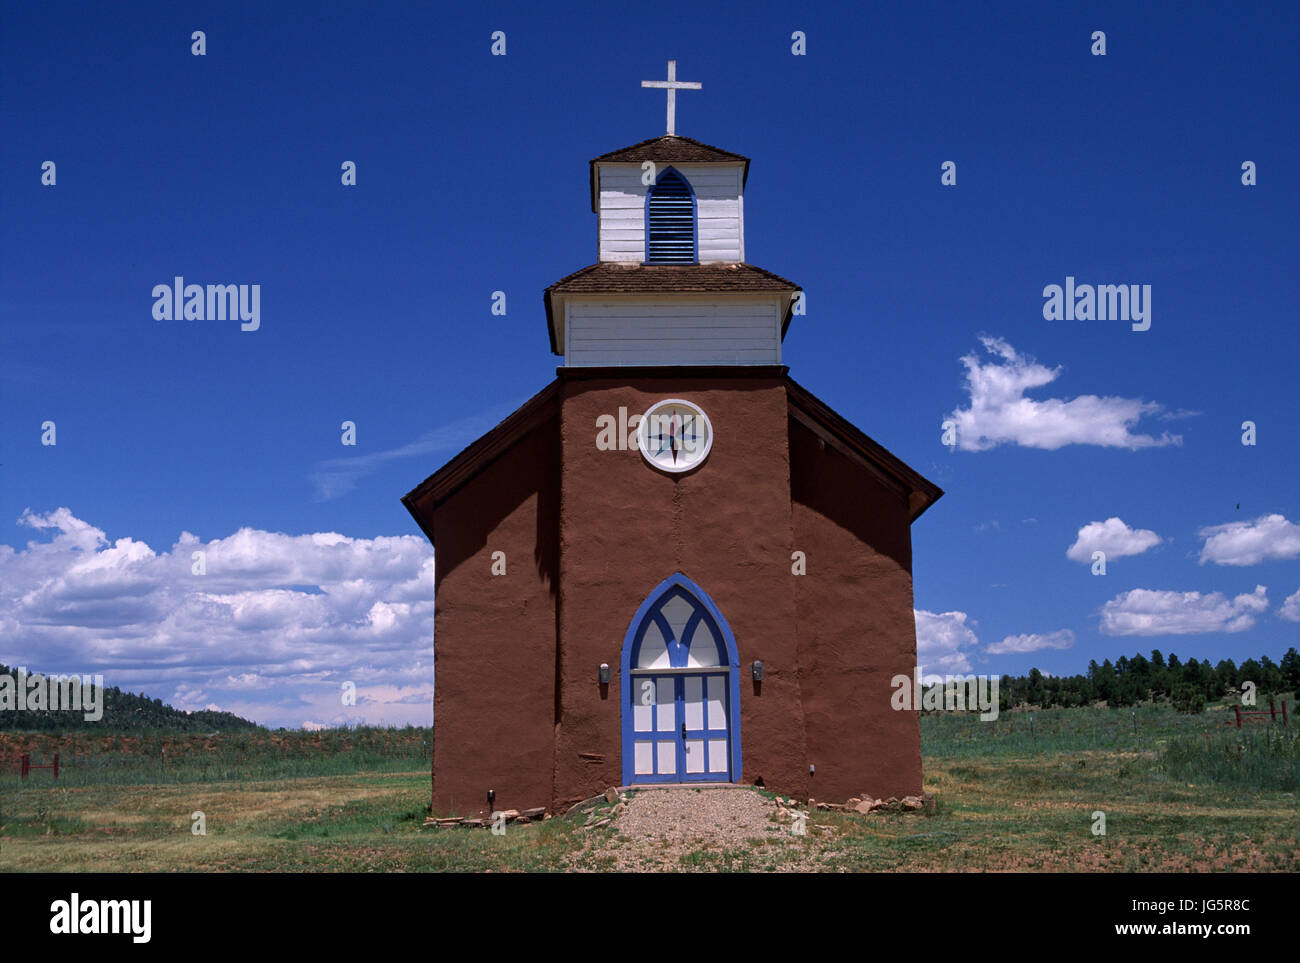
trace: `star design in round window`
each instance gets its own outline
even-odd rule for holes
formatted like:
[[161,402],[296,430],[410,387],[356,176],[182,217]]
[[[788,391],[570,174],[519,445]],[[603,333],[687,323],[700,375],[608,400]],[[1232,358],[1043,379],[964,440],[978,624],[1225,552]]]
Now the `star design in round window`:
[[713,442],[713,434],[710,421],[701,408],[683,399],[667,399],[652,406],[643,414],[638,429],[638,444],[643,457],[653,466],[662,470],[676,473],[688,471],[700,465],[707,457]]

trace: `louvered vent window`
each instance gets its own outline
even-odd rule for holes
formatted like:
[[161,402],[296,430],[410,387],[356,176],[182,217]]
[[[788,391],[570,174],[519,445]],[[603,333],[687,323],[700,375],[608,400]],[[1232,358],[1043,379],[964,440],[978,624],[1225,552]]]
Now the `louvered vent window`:
[[650,192],[647,208],[648,231],[647,240],[647,263],[692,263],[696,262],[695,241],[695,200],[687,181],[675,171],[670,169],[663,173]]

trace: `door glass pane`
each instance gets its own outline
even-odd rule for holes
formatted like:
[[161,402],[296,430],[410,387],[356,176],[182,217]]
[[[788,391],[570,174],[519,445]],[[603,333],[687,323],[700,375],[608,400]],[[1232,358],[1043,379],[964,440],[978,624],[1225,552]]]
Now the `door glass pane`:
[[[632,690],[634,731],[639,733],[651,731],[653,723],[654,688],[652,679],[633,678],[631,686]],[[642,702],[646,691],[645,686],[649,686],[650,704],[644,706]]]
[[676,774],[676,740],[666,740],[658,742],[658,774]]
[[725,688],[724,679],[719,675],[710,675],[707,679],[708,701],[708,728],[712,730],[726,729],[727,725],[726,714],[724,706],[724,694]]
[[698,730],[704,728],[703,681],[702,676],[692,675],[684,677],[684,707],[685,723],[688,730]]
[[680,595],[676,595],[663,605],[661,611],[668,623],[675,638],[679,642],[684,642],[683,636],[686,625],[694,611],[694,606]]
[[725,773],[727,769],[727,741],[723,739],[710,739],[709,744],[709,772],[714,773]]
[[671,664],[665,641],[656,622],[651,622],[645,631],[638,655],[637,664],[632,668],[666,668]]
[[688,662],[688,666],[717,666],[722,665],[719,646],[713,634],[706,621],[701,619],[695,629],[691,642]]
[[686,774],[705,772],[704,746],[704,740],[698,739],[689,739],[685,741],[686,755]]
[[635,774],[640,775],[653,775],[653,762],[652,743],[647,741],[639,741],[634,743],[634,758]]
[[674,679],[670,677],[661,677],[656,680],[657,686],[657,694],[656,698],[658,718],[657,723],[657,729],[661,732],[673,731],[676,726],[676,719],[674,685]]

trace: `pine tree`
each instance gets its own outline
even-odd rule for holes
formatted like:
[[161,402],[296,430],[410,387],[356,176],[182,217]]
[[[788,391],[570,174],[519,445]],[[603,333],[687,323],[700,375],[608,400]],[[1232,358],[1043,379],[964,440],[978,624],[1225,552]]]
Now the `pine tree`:
[[1284,684],[1294,693],[1300,690],[1300,654],[1295,647],[1290,647],[1282,658],[1280,666],[1283,677]]

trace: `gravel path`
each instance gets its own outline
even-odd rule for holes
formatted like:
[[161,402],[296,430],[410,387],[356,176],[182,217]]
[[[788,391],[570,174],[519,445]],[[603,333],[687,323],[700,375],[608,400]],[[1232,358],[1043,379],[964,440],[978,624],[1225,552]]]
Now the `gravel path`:
[[814,871],[822,868],[821,831],[809,820],[806,836],[793,833],[793,817],[779,815],[777,804],[753,789],[677,789],[637,790],[629,794],[625,809],[614,816],[609,826],[582,830],[589,835],[585,847],[568,868],[579,871]]

